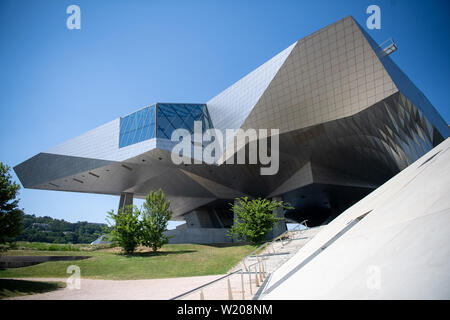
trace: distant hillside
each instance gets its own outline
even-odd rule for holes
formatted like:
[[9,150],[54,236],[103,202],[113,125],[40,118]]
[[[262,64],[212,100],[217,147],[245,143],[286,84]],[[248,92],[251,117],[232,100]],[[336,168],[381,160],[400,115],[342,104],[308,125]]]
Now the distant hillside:
[[83,222],[71,223],[64,220],[56,219],[47,216],[43,217],[37,217],[34,215],[25,214],[23,220],[24,224],[22,233],[12,240],[19,241],[39,242],[60,243],[90,243],[98,238],[102,233],[105,224]]

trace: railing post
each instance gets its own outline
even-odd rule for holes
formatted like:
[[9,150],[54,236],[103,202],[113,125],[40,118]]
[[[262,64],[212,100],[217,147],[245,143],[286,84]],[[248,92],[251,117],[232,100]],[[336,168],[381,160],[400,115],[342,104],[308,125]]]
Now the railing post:
[[230,279],[228,276],[227,280],[228,286],[228,300],[233,300],[232,292],[231,288]]
[[261,270],[261,262],[258,263],[259,269],[259,275],[260,281],[262,284],[263,280]]
[[204,300],[204,295],[202,289],[200,292],[200,300]]
[[261,281],[262,283],[264,279],[263,266],[263,261],[261,260],[260,265],[260,269]]
[[245,295],[244,280],[243,271],[241,268],[241,282],[242,296],[242,300],[245,300]]
[[248,275],[249,273],[249,282],[250,290],[250,294],[253,295],[252,291],[252,287],[251,274],[251,270],[249,265]]
[[265,269],[265,265],[264,267],[266,260],[263,260],[262,267],[263,275],[264,279],[266,276]]
[[259,283],[257,270],[256,263],[255,265],[255,279],[256,287],[259,287],[260,286]]
[[267,275],[267,261],[265,261],[265,267],[264,267],[266,275]]

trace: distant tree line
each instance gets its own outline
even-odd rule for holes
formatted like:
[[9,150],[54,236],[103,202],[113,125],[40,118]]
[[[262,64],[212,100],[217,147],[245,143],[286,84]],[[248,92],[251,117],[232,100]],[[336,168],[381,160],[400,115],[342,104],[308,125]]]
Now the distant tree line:
[[11,241],[48,242],[46,243],[90,243],[96,239],[102,234],[105,224],[82,222],[71,223],[61,219],[55,219],[48,216],[40,217],[33,215],[23,214],[23,228],[21,234],[11,239]]

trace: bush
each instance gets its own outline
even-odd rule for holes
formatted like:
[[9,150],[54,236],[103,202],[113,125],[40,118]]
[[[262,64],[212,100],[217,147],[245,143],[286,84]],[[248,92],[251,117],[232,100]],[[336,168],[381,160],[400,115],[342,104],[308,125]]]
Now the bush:
[[237,198],[238,202],[237,204],[230,204],[235,215],[235,219],[234,224],[228,234],[231,237],[237,236],[241,240],[245,240],[254,243],[259,243],[265,240],[268,233],[279,219],[274,216],[273,211],[278,208],[291,209],[290,205],[281,201],[262,199],[261,198],[250,200],[246,197]]
[[169,210],[170,202],[166,201],[163,191],[160,189],[155,192],[152,191],[147,195],[146,200],[140,210],[134,206],[129,206],[124,210],[120,210],[116,215],[113,210],[108,213],[110,219],[114,220],[114,224],[110,224],[110,228],[105,228],[106,238],[124,249],[127,254],[133,253],[139,244],[152,248],[153,252],[157,250],[169,241],[168,237],[164,233],[167,229],[167,225],[173,213]]
[[[109,240],[123,248],[126,254],[132,254],[135,250],[139,244],[141,239],[141,224],[139,220],[140,212],[135,206],[127,206],[124,210],[120,209],[118,213],[114,213],[114,209],[108,212],[108,218],[114,220],[114,225],[111,226],[111,230],[107,236],[108,240]],[[107,221],[111,222],[110,220]]]
[[141,212],[142,221],[141,240],[142,245],[152,248],[154,252],[164,245],[168,243],[169,239],[164,233],[167,229],[167,225],[173,213],[169,210],[170,202],[166,201],[163,191],[160,189],[156,192],[151,191],[147,196]]

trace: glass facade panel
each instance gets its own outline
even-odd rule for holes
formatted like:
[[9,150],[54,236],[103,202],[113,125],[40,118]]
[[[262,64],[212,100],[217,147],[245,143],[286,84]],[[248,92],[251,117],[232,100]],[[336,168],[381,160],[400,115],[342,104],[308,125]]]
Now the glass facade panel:
[[120,119],[120,125],[119,148],[157,137],[158,138],[170,139],[173,131],[179,128],[183,128],[192,133],[194,129],[194,121],[201,121],[203,131],[212,127],[206,104],[174,104],[159,103],[142,109]]
[[173,131],[179,128],[183,128],[192,133],[194,129],[194,121],[201,121],[203,131],[212,127],[210,118],[207,109],[206,104],[167,104],[157,103],[157,137],[160,138],[170,139]]
[[120,119],[120,127],[119,144],[119,148],[120,148],[146,140],[156,137],[155,118],[155,106],[151,106],[142,109],[136,112],[121,118]]

